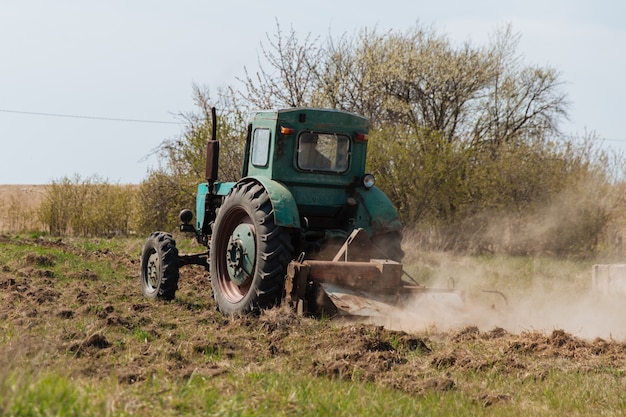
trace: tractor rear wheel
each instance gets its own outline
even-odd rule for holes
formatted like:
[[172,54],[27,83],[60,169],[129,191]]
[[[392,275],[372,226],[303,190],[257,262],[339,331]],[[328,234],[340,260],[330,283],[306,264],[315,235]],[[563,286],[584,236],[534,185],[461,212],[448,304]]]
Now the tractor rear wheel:
[[178,260],[178,252],[175,241],[171,234],[163,232],[154,232],[147,239],[142,251],[141,260],[140,281],[142,293],[146,298],[155,299],[171,300],[175,298],[175,293],[178,288],[179,273]]
[[218,309],[225,314],[245,314],[274,306],[280,302],[282,296],[287,266],[292,258],[293,247],[288,229],[276,225],[272,206],[268,193],[262,185],[254,182],[236,184],[220,207],[213,230],[210,248],[210,272],[212,289]]

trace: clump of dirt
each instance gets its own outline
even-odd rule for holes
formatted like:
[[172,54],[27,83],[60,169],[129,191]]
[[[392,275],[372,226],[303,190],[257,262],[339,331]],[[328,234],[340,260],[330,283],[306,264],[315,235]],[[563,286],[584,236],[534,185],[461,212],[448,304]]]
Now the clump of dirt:
[[52,303],[60,297],[61,293],[50,288],[42,287],[44,288],[35,288],[27,292],[26,295],[27,297],[32,299],[38,304],[43,304]]
[[537,355],[549,357],[560,357],[587,360],[599,355],[609,355],[613,358],[626,359],[626,343],[615,341],[605,341],[604,339],[598,338],[590,342],[586,340],[575,337],[563,330],[557,329],[548,335],[538,332],[526,332],[522,334],[514,340],[510,341],[505,351],[510,354],[518,354]]
[[42,255],[34,253],[27,253],[23,258],[23,262],[27,265],[41,267],[51,267],[55,265],[54,259],[50,256]]
[[56,314],[57,317],[65,319],[70,319],[74,317],[74,311],[67,309],[60,309]]
[[477,326],[469,326],[462,329],[452,336],[451,340],[455,342],[469,341],[478,339],[481,334]]
[[476,401],[484,407],[489,407],[498,403],[506,402],[510,401],[511,397],[510,395],[506,394],[486,393],[482,393],[484,394],[479,395]]
[[30,267],[20,269],[16,272],[18,276],[27,277],[45,277],[50,278],[54,277],[54,271],[46,269],[41,269]]
[[73,353],[78,357],[87,354],[92,354],[97,351],[111,347],[111,343],[107,340],[105,336],[99,333],[95,333],[87,336],[82,340],[78,342],[74,343],[70,346],[69,351]]
[[380,383],[409,391],[421,391],[425,389],[450,389],[455,385],[447,382],[434,382],[415,384],[413,378],[389,379],[389,373],[397,371],[409,363],[409,356],[429,355],[431,351],[429,340],[411,335],[401,331],[388,330],[379,326],[370,326],[361,324],[356,326],[350,326],[339,328],[336,335],[332,335],[329,344],[315,350],[311,371],[315,375],[351,380],[361,380]]
[[78,271],[73,271],[67,274],[67,277],[71,279],[86,280],[91,280],[95,281],[99,278],[98,274],[86,268],[86,269]]
[[259,323],[270,333],[280,332],[282,333],[289,332],[301,325],[302,317],[297,315],[293,310],[287,306],[282,306],[277,308],[266,310],[262,312],[259,318]]
[[0,280],[0,289],[2,289],[6,290],[11,288],[15,286],[16,284],[16,280],[13,278],[7,278]]

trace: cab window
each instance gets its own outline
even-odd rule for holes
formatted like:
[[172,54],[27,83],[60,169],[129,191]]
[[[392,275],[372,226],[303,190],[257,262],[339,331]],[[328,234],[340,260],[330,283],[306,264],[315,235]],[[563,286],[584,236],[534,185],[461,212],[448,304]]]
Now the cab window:
[[253,165],[258,166],[266,166],[269,160],[270,142],[270,129],[256,129],[253,134],[251,150],[251,161]]
[[321,171],[325,172],[342,173],[347,171],[349,167],[349,153],[350,139],[347,135],[307,132],[302,132],[298,138],[297,165],[301,170]]

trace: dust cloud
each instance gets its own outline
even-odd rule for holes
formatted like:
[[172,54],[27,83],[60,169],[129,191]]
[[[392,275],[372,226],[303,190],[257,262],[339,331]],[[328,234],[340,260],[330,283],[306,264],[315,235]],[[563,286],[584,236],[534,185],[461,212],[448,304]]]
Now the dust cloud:
[[[497,288],[490,288],[478,279],[481,274],[480,268],[472,273],[467,271],[464,277],[459,277],[457,286],[459,293],[441,293],[419,295],[414,297],[400,309],[384,317],[382,324],[394,330],[415,331],[452,331],[473,325],[483,331],[501,328],[512,334],[534,331],[550,333],[555,330],[562,330],[580,338],[592,340],[597,338],[626,341],[626,304],[623,300],[623,294],[603,294],[591,288],[591,270],[589,270],[588,285],[581,285],[582,276],[569,285],[561,282],[555,285],[550,281],[550,277],[530,277],[531,285],[524,288],[517,288],[513,285]],[[428,288],[445,288],[441,282],[436,282]]]
[[[472,242],[467,250],[491,254],[486,256],[468,256],[454,255],[447,252],[421,252],[420,247],[437,247],[437,241],[445,241],[446,236],[425,230],[418,236],[406,236],[402,246],[408,249],[403,264],[429,288],[448,288],[452,282],[464,295],[463,307],[457,306],[453,296],[451,305],[442,295],[437,301],[429,297],[417,297],[404,305],[404,309],[384,318],[389,326],[412,330],[438,329],[443,330],[474,326],[486,331],[498,327],[515,334],[530,331],[551,332],[558,329],[586,339],[602,338],[607,339],[626,340],[626,291],[612,290],[608,295],[592,289],[592,261],[571,261],[560,255],[562,249],[576,248],[581,254],[592,253],[592,235],[582,233],[595,224],[596,219],[588,213],[608,213],[615,204],[615,193],[609,193],[593,182],[582,181],[577,186],[556,195],[542,207],[532,211],[510,215],[502,213],[488,215],[488,226],[467,237]],[[622,227],[616,223],[606,232],[611,236],[621,235]],[[614,261],[622,258],[616,252]],[[463,230],[452,231],[463,234]]]

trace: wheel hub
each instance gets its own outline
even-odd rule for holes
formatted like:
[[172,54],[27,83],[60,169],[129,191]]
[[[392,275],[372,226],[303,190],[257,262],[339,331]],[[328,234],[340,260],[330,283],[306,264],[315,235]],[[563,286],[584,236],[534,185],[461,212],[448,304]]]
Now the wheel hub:
[[236,284],[240,286],[250,279],[254,270],[254,261],[256,250],[256,246],[255,237],[251,225],[247,224],[240,224],[235,229],[230,237],[226,253],[227,268],[230,279]]
[[147,269],[146,273],[147,279],[147,283],[151,289],[155,289],[158,284],[158,269],[159,257],[155,250],[150,256],[147,263]]

